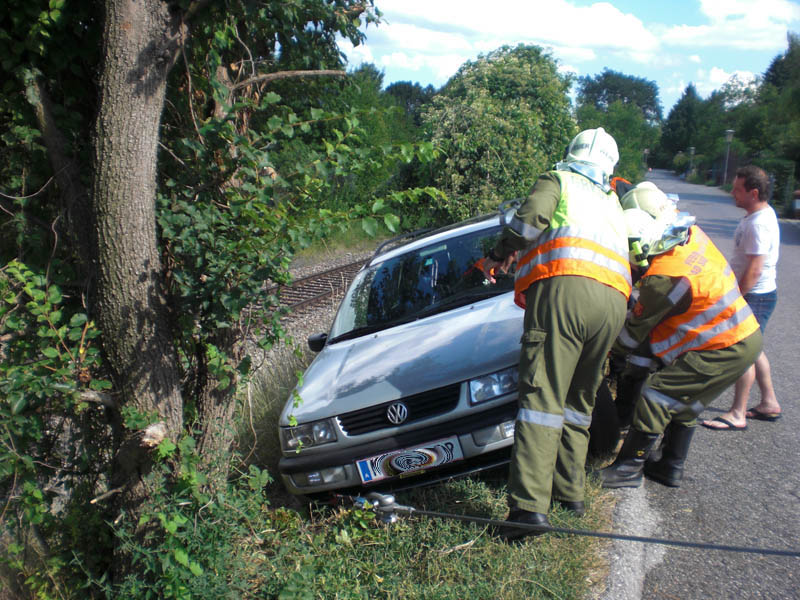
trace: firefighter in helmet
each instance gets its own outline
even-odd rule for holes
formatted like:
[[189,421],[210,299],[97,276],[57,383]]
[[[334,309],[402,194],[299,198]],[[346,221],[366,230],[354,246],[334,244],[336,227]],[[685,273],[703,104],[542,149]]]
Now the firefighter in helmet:
[[[631,285],[626,235],[620,202],[609,181],[619,156],[615,140],[601,128],[582,131],[570,143],[565,157],[554,169],[540,176],[528,198],[517,209],[506,214],[504,234],[483,264],[485,276],[493,282],[493,269],[507,269],[518,256],[515,278],[515,302],[525,309],[519,369],[519,408],[508,484],[510,512],[507,521],[544,525],[552,501],[579,515],[584,513],[585,464],[593,404],[603,376],[603,366],[608,352],[623,323]],[[499,533],[510,539],[531,533],[510,524]]]
[[[634,280],[638,280],[638,298],[612,350],[612,355],[626,355],[647,345],[657,368],[645,381],[635,406],[631,427],[615,461],[599,473],[606,488],[641,487],[644,476],[672,487],[679,487],[698,415],[754,362],[761,350],[762,340],[759,325],[740,292],[734,274],[720,251],[687,213],[678,213],[673,203],[650,182],[632,188],[621,200],[629,241],[631,263]],[[664,437],[659,451],[650,456],[661,433]]]

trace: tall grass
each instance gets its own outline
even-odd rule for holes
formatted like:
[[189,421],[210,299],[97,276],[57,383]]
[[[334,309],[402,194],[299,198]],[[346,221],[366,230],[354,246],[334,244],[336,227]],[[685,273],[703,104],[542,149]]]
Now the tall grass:
[[[598,539],[547,534],[510,545],[493,537],[485,527],[424,517],[402,518],[400,522],[388,526],[375,521],[371,512],[345,507],[320,507],[293,500],[277,482],[268,488],[274,515],[259,547],[254,549],[249,558],[254,597],[312,599],[358,598],[449,599],[583,598],[603,585],[605,568]],[[240,448],[252,448],[250,460],[276,474],[280,451],[277,435],[277,418],[295,383],[295,374],[311,360],[309,355],[287,351],[279,359],[263,369],[251,384],[248,405],[252,407],[251,418],[244,418],[240,433]],[[505,472],[496,472],[397,494],[398,502],[428,510],[500,519],[506,518]],[[588,514],[582,520],[560,509],[550,513],[553,525],[591,529],[608,527],[612,501],[591,481],[587,487]]]

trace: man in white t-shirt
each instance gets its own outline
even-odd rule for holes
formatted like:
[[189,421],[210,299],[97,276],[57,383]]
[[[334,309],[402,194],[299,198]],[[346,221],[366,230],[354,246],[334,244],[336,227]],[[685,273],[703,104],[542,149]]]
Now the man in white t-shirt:
[[[743,208],[747,213],[740,222],[734,234],[735,248],[730,264],[738,280],[740,289],[760,324],[763,333],[768,320],[774,309],[777,301],[776,268],[779,256],[780,234],[776,213],[767,203],[769,179],[761,168],[750,165],[737,170],[732,192],[737,207]],[[775,422],[782,414],[772,384],[769,362],[763,350],[755,363],[735,384],[734,401],[729,411],[720,416],[702,423],[707,428],[721,430],[742,430],[746,428],[746,418]],[[761,394],[761,402],[748,410],[747,405],[750,390],[754,381],[758,382]]]

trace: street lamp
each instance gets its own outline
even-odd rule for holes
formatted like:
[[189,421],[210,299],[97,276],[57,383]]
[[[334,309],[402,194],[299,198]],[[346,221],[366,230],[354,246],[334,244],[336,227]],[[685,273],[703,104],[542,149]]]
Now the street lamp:
[[650,149],[646,148],[643,150],[643,154],[644,166],[646,170],[648,167],[648,162],[649,150]]
[[723,187],[727,181],[728,163],[730,146],[734,134],[734,130],[730,129],[725,131],[725,140],[727,144],[725,164],[723,178]]
[[690,157],[689,174],[689,176],[691,176],[693,168],[693,160],[695,153],[696,148],[694,147],[689,147],[688,149]]

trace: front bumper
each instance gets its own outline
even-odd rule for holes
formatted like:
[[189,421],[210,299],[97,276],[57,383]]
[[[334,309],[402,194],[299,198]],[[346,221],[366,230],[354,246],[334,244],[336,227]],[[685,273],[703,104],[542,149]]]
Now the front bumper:
[[[304,455],[300,453],[282,457],[279,462],[279,472],[288,491],[294,494],[313,494],[351,488],[364,487],[356,467],[357,461],[380,453],[409,448],[446,437],[458,436],[463,456],[462,466],[468,467],[471,459],[507,449],[513,444],[513,435],[484,444],[476,443],[476,432],[485,432],[493,427],[513,425],[518,411],[515,400],[486,411],[482,411],[454,420],[379,439],[368,443],[340,449],[333,448],[323,454]],[[441,467],[406,473],[404,478],[424,474],[441,469],[452,469],[452,463]],[[381,484],[391,484],[393,480],[381,480]]]

